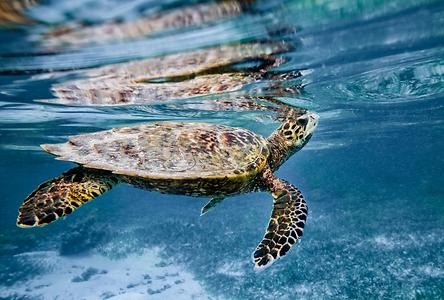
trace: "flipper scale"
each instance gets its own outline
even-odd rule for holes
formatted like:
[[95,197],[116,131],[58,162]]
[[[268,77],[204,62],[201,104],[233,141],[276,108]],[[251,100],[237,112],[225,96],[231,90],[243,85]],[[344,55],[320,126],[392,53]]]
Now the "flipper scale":
[[119,179],[108,172],[77,167],[66,172],[61,175],[38,186],[25,200],[19,210],[19,215],[17,221],[17,225],[21,227],[27,227],[44,226],[62,217],[70,214],[76,209],[87,202],[99,196],[110,189],[119,182]]
[[274,206],[264,238],[258,246],[253,254],[253,259],[256,268],[262,268],[270,266],[273,262],[287,253],[291,248],[302,236],[306,220],[308,208],[301,192],[293,185],[283,180],[277,178],[272,175],[268,175],[270,187],[274,200]]

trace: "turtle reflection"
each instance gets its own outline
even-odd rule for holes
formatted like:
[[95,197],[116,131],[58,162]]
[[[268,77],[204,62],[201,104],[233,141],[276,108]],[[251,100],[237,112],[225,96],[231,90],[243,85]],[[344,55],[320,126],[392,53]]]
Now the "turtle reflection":
[[34,21],[27,17],[25,11],[30,7],[38,4],[39,0],[9,0],[7,1],[0,1],[0,26],[10,25],[17,24],[30,24],[34,22]]
[[[168,100],[188,99],[192,97],[209,95],[240,90],[247,85],[265,80],[269,82],[269,88],[276,88],[284,79],[288,81],[287,74],[272,73],[271,69],[282,64],[285,60],[277,55],[289,50],[290,46],[282,42],[251,43],[228,45],[159,57],[116,64],[88,70],[80,73],[88,78],[67,81],[53,86],[52,90],[57,98],[49,100],[37,100],[41,102],[69,105],[80,105],[109,106],[157,103]],[[302,76],[300,72],[293,72],[291,78]]]
[[241,15],[250,5],[252,1],[240,0],[226,0],[220,1],[196,4],[170,9],[152,14],[143,15],[135,20],[119,21],[115,20],[111,20],[101,24],[89,25],[78,23],[65,24],[57,27],[47,32],[43,38],[44,44],[49,47],[55,47],[76,46],[96,44],[141,38],[145,36],[176,29],[182,29],[187,27],[203,25],[218,21],[224,19]]

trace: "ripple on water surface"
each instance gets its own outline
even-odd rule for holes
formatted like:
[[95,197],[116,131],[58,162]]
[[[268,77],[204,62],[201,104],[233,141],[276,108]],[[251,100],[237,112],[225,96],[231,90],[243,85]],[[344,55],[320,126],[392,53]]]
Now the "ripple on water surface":
[[[109,23],[128,24],[145,15],[174,10],[187,5],[182,1],[134,1],[100,0],[62,1],[50,0],[29,9],[29,16],[38,22],[33,25],[0,30],[0,81],[0,198],[0,298],[22,299],[109,299],[203,299],[374,299],[440,299],[444,298],[443,241],[444,216],[442,164],[444,109],[444,3],[438,0],[388,1],[377,0],[255,1],[250,10],[206,23],[159,31],[150,35],[119,36],[93,40],[83,33],[110,29]],[[199,121],[248,128],[267,137],[278,125],[279,118],[268,102],[253,97],[277,95],[279,101],[316,111],[320,116],[319,126],[308,145],[283,165],[277,175],[298,185],[306,197],[310,210],[303,241],[283,259],[263,272],[253,272],[250,256],[269,218],[272,200],[268,193],[255,193],[228,198],[206,216],[199,217],[200,208],[209,200],[159,194],[121,185],[79,210],[67,219],[37,230],[16,229],[17,209],[27,194],[40,183],[70,168],[72,164],[55,160],[38,148],[39,144],[63,142],[71,135],[161,120]],[[282,40],[292,46],[278,56],[280,62],[268,70],[279,76],[303,71],[299,79],[285,77],[279,89],[266,85],[273,82],[272,77],[216,95],[179,99],[164,98],[160,101],[121,107],[55,105],[33,101],[55,97],[51,89],[87,79],[105,81],[121,66],[115,64],[162,57],[166,55],[243,43],[268,43]],[[64,25],[73,28],[87,28],[74,43],[64,42],[53,33],[51,41],[45,38],[52,29],[62,36]],[[119,91],[121,86],[111,85]],[[242,105],[249,101],[255,105]]]

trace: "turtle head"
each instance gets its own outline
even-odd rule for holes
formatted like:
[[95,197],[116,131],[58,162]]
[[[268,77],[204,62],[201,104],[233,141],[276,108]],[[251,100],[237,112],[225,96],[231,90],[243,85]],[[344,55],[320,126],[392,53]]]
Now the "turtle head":
[[303,114],[295,117],[289,118],[283,122],[283,124],[279,127],[278,132],[281,137],[283,137],[284,143],[291,149],[296,151],[300,149],[308,142],[312,135],[317,125],[318,115],[312,112],[307,111]]
[[273,170],[277,169],[288,157],[305,146],[305,145],[310,139],[317,125],[319,117],[317,114],[309,111],[298,111],[298,112],[290,114],[284,119],[281,125],[268,139],[270,147],[271,153],[269,164]]

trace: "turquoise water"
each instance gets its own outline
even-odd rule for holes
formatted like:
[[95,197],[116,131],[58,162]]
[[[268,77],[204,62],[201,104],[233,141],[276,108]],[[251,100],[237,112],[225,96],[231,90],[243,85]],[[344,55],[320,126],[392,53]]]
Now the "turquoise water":
[[[208,24],[170,30],[134,39],[52,49],[42,41],[42,34],[48,27],[79,20],[93,24],[116,18],[123,20],[137,19],[143,10],[149,13],[185,5],[177,0],[160,3],[154,1],[81,1],[49,1],[29,9],[28,15],[37,22],[32,25],[5,28],[0,31],[0,299],[444,299],[444,191],[443,162],[444,72],[444,3],[440,1],[258,1],[243,15],[222,19]],[[283,55],[288,61],[278,67],[278,71],[304,70],[304,77],[288,83],[289,87],[302,83],[305,89],[299,94],[287,93],[279,100],[316,111],[320,116],[319,125],[310,142],[279,169],[278,175],[298,186],[306,197],[310,210],[302,242],[286,256],[262,272],[254,271],[250,256],[262,236],[271,211],[272,199],[268,193],[253,193],[227,198],[209,213],[200,218],[200,210],[208,199],[166,195],[121,185],[85,206],[69,217],[43,228],[23,229],[16,227],[17,210],[25,197],[40,183],[74,166],[70,163],[56,160],[39,148],[39,144],[64,142],[68,136],[132,124],[164,120],[203,121],[247,128],[264,135],[270,134],[278,125],[271,113],[262,111],[215,111],[207,108],[208,98],[123,107],[76,107],[37,103],[32,100],[52,98],[51,86],[77,77],[80,69],[230,43],[269,39],[286,41],[295,47]]]

